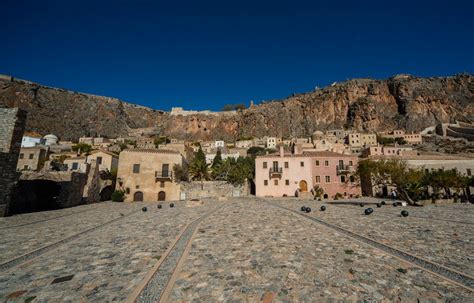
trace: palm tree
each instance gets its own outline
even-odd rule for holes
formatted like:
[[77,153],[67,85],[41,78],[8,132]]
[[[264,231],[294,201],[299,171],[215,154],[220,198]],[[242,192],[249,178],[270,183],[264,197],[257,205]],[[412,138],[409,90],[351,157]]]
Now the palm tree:
[[201,188],[203,191],[203,181],[208,179],[209,177],[209,164],[207,164],[205,160],[200,159],[196,159],[190,164],[189,169],[189,173],[192,179],[194,180],[199,179],[201,182]]

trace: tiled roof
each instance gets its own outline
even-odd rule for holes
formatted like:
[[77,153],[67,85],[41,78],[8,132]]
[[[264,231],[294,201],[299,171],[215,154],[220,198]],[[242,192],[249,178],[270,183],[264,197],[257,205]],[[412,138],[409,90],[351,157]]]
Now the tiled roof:
[[26,132],[22,135],[26,137],[39,138],[43,138],[43,136],[36,132],[32,132],[33,131],[29,132]]
[[428,154],[424,155],[401,155],[393,156],[375,155],[369,156],[369,159],[383,159],[388,160],[392,159],[397,160],[474,160],[474,158],[465,157],[459,156],[447,155],[443,154],[439,155],[433,154]]
[[151,153],[168,154],[180,154],[179,152],[174,150],[158,149],[144,149],[137,148],[133,149],[127,149],[121,152],[126,152],[145,153]]
[[[350,155],[338,153],[330,151],[317,151],[305,152],[305,151],[301,154],[296,154],[286,153],[285,152],[284,157],[338,157],[336,158],[345,157],[358,157],[355,155]],[[274,153],[270,154],[258,156],[256,157],[258,158],[269,158],[280,157],[280,153]]]

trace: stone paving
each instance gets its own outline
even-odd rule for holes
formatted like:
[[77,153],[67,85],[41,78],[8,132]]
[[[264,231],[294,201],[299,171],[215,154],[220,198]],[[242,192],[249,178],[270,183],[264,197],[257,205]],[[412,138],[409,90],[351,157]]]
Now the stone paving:
[[[472,294],[465,289],[369,246],[343,236],[328,228],[297,215],[264,203],[265,199],[249,198],[236,198],[225,202],[209,199],[200,207],[185,207],[184,202],[177,202],[175,208],[170,208],[166,202],[161,210],[156,208],[157,203],[101,203],[54,211],[28,214],[0,219],[0,260],[4,261],[106,222],[114,218],[120,219],[55,248],[28,262],[0,273],[0,302],[122,302],[132,293],[186,225],[221,205],[225,206],[199,223],[189,254],[184,256],[184,262],[167,302],[257,302],[271,299],[275,302],[417,302],[471,302]],[[267,200],[289,208],[298,209],[303,205],[311,206],[313,211],[309,214],[387,244],[472,275],[474,247],[472,233],[474,204],[458,204],[417,208],[405,207],[411,214],[406,218],[398,217],[402,207],[386,206],[380,209],[371,205],[375,212],[369,216],[362,215],[364,208],[350,205],[328,205],[325,213],[317,211],[322,202],[286,199]],[[73,275],[70,281],[52,283],[55,279]],[[465,223],[456,223],[422,218],[421,217],[459,221]],[[139,210],[145,205],[149,207],[147,213]]]
[[[77,240],[62,246],[22,266],[0,274],[0,300],[6,298],[14,292],[28,291],[17,300],[21,301],[34,297],[34,302],[122,302],[143,279],[147,272],[161,257],[183,227],[209,210],[213,205],[206,205],[202,207],[189,208],[177,202],[174,208],[169,208],[167,202],[161,210],[156,208],[157,203],[115,203],[111,205],[104,204],[99,212],[103,215],[108,212],[119,214],[141,209],[144,205],[148,206],[148,212],[138,212],[93,232]],[[52,280],[69,275],[74,275],[73,279],[67,282],[52,284]],[[81,213],[82,220],[95,224],[103,221],[95,216],[86,219]],[[68,222],[73,218],[62,218],[61,227],[71,226]],[[52,223],[57,226],[58,222],[48,221],[45,230],[50,231]],[[82,231],[81,227],[76,227],[76,232]]]
[[[367,205],[363,207],[356,205],[333,205],[316,201],[279,200],[278,202],[287,207],[298,209],[303,205],[310,206],[313,211],[309,215],[317,217],[331,223],[389,245],[470,275],[474,277],[474,235],[472,231],[474,224],[473,204],[455,204],[439,206],[433,205],[422,207],[394,207],[390,204],[379,208],[374,205]],[[368,216],[364,215],[364,210],[370,206],[375,212]],[[401,210],[406,210],[410,213],[408,217],[400,217]],[[326,205],[326,212],[318,211],[321,205]],[[448,222],[450,219],[457,222]],[[458,222],[471,223],[466,224]]]
[[382,302],[435,302],[439,301],[466,302],[470,297],[470,293],[464,289],[370,247],[342,236],[324,227],[298,216],[266,204],[241,201],[233,204],[210,217],[202,223],[187,260],[173,289],[170,302],[256,302],[273,297],[275,302],[299,302],[338,301],[357,302],[363,300]]

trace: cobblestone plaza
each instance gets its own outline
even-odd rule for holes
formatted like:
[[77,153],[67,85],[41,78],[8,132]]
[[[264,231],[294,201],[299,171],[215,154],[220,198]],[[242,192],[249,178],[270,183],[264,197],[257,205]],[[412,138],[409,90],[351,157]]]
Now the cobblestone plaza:
[[[474,209],[472,204],[433,205],[418,208],[368,205],[365,199],[351,205],[340,205],[293,199],[235,198],[224,201],[207,198],[201,206],[196,203],[175,202],[174,208],[165,202],[159,210],[156,203],[104,203],[85,205],[67,209],[0,218],[0,301],[13,302],[156,302],[332,302],[357,302],[362,301],[395,302],[469,302],[473,298],[474,254]],[[403,257],[374,243],[408,253]],[[411,261],[410,256],[426,260],[427,266]],[[304,214],[300,210],[302,205],[311,207],[312,211]],[[363,215],[367,206],[375,209],[371,215]],[[355,237],[336,229],[340,228],[361,236]],[[408,217],[399,216],[402,209],[410,212]],[[447,274],[441,273],[432,266],[438,266]],[[374,242],[368,243],[361,241],[361,237]],[[321,204],[326,206],[326,211],[320,211]]]

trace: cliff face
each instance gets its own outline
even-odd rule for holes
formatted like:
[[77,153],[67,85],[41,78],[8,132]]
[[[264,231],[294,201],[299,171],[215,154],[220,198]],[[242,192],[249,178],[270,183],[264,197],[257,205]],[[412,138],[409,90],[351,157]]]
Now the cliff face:
[[0,107],[11,107],[16,106],[29,110],[27,129],[43,133],[54,133],[65,139],[74,139],[87,134],[99,134],[110,137],[124,136],[131,132],[156,133],[189,140],[222,138],[231,140],[244,135],[262,136],[267,135],[290,136],[306,136],[318,129],[322,130],[330,128],[353,127],[360,130],[381,131],[403,128],[409,131],[417,131],[440,122],[447,122],[456,120],[470,122],[474,121],[474,75],[461,75],[444,78],[421,78],[402,75],[385,80],[356,79],[334,85],[308,93],[296,95],[283,100],[267,102],[233,114],[205,115],[201,114],[185,115],[170,115],[169,113],[123,102],[117,99],[90,95],[46,87],[33,83],[0,79]]

